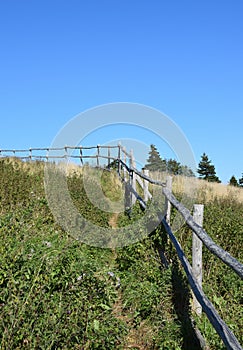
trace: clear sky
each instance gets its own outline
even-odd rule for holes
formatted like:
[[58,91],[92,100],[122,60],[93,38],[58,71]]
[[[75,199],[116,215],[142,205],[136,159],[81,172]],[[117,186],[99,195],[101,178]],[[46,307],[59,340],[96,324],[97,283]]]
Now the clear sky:
[[[114,102],[131,102],[148,105],[166,114],[181,128],[190,143],[198,163],[203,152],[207,153],[215,166],[217,174],[222,181],[227,183],[232,175],[239,179],[243,171],[242,151],[243,145],[243,0],[237,0],[165,0],[85,0],[1,0],[0,8],[0,148],[23,148],[48,146],[65,123],[81,112],[98,105]],[[101,141],[97,136],[88,140],[94,144],[124,137],[121,127],[113,132],[104,130]],[[158,143],[158,148],[162,157],[167,158],[166,150]],[[148,143],[156,143],[156,139],[151,138]]]

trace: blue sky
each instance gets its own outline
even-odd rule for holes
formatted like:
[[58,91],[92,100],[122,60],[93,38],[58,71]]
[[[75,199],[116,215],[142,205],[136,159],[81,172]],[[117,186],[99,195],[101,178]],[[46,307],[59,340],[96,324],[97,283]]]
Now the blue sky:
[[[116,102],[129,102],[143,104],[150,106],[164,113],[176,123],[183,132],[190,143],[198,163],[203,152],[206,152],[216,168],[217,174],[223,182],[227,183],[233,174],[239,179],[243,171],[242,151],[243,147],[243,4],[242,0],[206,0],[202,1],[186,0],[153,0],[149,1],[127,0],[91,0],[87,1],[77,0],[9,0],[0,2],[0,148],[23,148],[48,146],[61,128],[72,118],[79,113],[98,105]],[[104,129],[102,140],[98,140],[98,133],[88,139],[95,144],[126,137],[135,138],[148,144],[157,142],[155,138],[144,137],[138,130],[135,135],[122,128],[115,128],[113,132]],[[168,157],[166,148],[158,142],[157,146],[162,157]]]

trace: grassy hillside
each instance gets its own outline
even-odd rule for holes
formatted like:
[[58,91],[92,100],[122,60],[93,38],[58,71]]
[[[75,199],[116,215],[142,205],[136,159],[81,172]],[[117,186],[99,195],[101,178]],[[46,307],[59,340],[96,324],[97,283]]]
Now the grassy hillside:
[[[104,249],[91,247],[75,240],[56,223],[49,209],[44,190],[44,166],[42,162],[24,163],[17,160],[1,159],[0,164],[0,324],[0,349],[158,349],[200,349],[191,320],[190,291],[173,249],[167,239],[163,229],[159,228],[144,240],[128,247],[116,249]],[[243,342],[242,283],[237,276],[205,250],[204,255],[204,289],[242,344]],[[206,202],[204,226],[213,239],[242,262],[243,225],[242,221],[243,207],[241,203],[230,196],[200,197]],[[72,199],[79,212],[98,225],[105,227],[126,226],[144,214],[137,204],[129,217],[126,213],[118,216],[94,207],[85,194],[82,171],[70,167],[68,173],[68,185]],[[94,182],[101,178],[102,188],[108,199],[106,205],[123,198],[122,188],[114,173],[98,173]],[[197,323],[208,344],[210,349],[225,349],[204,315]],[[190,257],[191,233],[184,225],[177,235],[186,252]],[[170,264],[167,270],[161,263],[159,251],[165,249],[165,255]],[[181,190],[178,185],[174,190],[177,196],[181,197]]]

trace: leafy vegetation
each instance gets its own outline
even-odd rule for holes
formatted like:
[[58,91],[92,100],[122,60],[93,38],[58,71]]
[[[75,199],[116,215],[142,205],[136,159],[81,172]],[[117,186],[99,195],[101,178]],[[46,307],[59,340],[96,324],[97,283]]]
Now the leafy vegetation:
[[[215,306],[219,314],[236,336],[241,344],[243,343],[243,336],[242,332],[243,326],[243,282],[237,274],[211,253],[203,245],[203,290],[207,296]],[[243,204],[238,202],[230,195],[227,197],[217,197],[207,202],[204,208],[204,216],[203,225],[206,231],[215,242],[237,259],[242,262],[243,258],[242,245],[243,247],[243,224],[242,220],[243,214]],[[206,339],[211,349],[225,349],[225,347],[205,315],[203,314],[201,318],[197,318],[197,325],[200,330]],[[185,225],[177,234],[179,240],[190,262],[191,260],[191,250],[192,243],[190,230]]]
[[[48,206],[44,189],[43,162],[24,163],[14,159],[0,159],[0,166],[0,260],[0,345],[1,349],[130,349],[201,349],[195,333],[195,328],[191,321],[191,295],[188,285],[173,248],[169,242],[163,228],[159,227],[147,237],[135,244],[120,249],[104,249],[92,247],[75,240],[56,223]],[[242,344],[243,317],[242,312],[242,281],[228,268],[215,258],[205,249],[203,253],[204,269],[203,289]],[[204,226],[213,239],[242,262],[243,227],[242,222],[243,206],[228,195],[227,199],[214,198],[206,203],[204,217]],[[114,226],[125,227],[145,215],[137,203],[133,210],[116,216],[95,206],[89,199],[85,192],[82,171],[77,171],[67,176],[68,187],[74,204],[79,212],[97,225],[104,227]],[[122,199],[122,188],[113,172],[97,170],[87,184],[95,189],[96,183],[100,178],[103,191],[111,202]],[[195,322],[209,345],[210,349],[225,349],[221,341],[204,315]],[[191,232],[184,225],[176,234],[190,260],[191,257]],[[103,206],[112,205],[108,200]],[[164,256],[169,266],[164,264]]]
[[[70,237],[56,224],[48,207],[44,192],[43,179],[43,163],[25,165],[17,161],[1,160],[0,165],[0,175],[1,179],[0,188],[0,232],[2,244],[0,250],[0,310],[1,314],[0,333],[0,349],[7,349],[82,349],[118,349],[123,337],[127,332],[123,322],[112,315],[112,306],[116,298],[116,288],[108,273],[112,267],[112,252],[108,250],[89,247],[81,244]],[[89,215],[96,217],[101,220],[99,212],[95,213],[91,211]],[[82,196],[82,188],[75,188]],[[72,186],[76,184],[75,176]],[[102,216],[102,222],[106,221]]]

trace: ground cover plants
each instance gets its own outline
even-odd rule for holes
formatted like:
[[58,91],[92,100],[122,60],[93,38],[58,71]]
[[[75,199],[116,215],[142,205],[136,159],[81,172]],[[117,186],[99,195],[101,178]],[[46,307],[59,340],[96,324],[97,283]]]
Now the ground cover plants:
[[[49,208],[44,189],[44,164],[40,162],[22,162],[16,159],[0,159],[0,349],[116,349],[201,349],[191,319],[191,294],[185,277],[174,251],[162,227],[159,227],[143,240],[123,248],[105,249],[93,247],[76,240],[56,223]],[[205,249],[203,253],[204,273],[203,289],[238,338],[243,343],[241,330],[243,326],[242,304],[243,300],[241,279],[215,258]],[[241,261],[243,260],[242,251],[243,230],[242,221],[243,208],[241,203],[230,195],[225,197],[215,196],[209,199],[201,191],[200,200],[205,202],[204,223],[205,228],[214,240]],[[137,203],[131,212],[115,215],[94,206],[85,193],[81,169],[72,167],[72,171],[68,172],[67,180],[72,199],[80,213],[96,224],[105,227],[125,227],[143,216],[143,211]],[[102,190],[108,199],[103,206],[108,206],[123,198],[123,188],[114,172],[96,170],[92,177],[94,188],[97,181],[101,181]],[[223,344],[204,315],[195,321],[210,349],[224,349]],[[184,226],[176,234],[189,258],[191,253],[191,232]],[[163,250],[169,266],[164,264],[161,254]],[[176,186],[175,191],[176,196],[181,197],[180,189]]]
[[[243,261],[243,253],[242,249],[243,245],[243,203],[240,201],[242,188],[232,192],[231,188],[216,192],[212,195],[211,190],[208,194],[208,182],[204,185],[200,183],[198,194],[197,203],[204,204],[204,216],[203,225],[205,230],[216,243],[241,262]],[[236,336],[240,343],[243,344],[243,282],[237,274],[219,259],[209,252],[207,248],[203,245],[203,289],[208,298],[212,301],[219,314]],[[197,325],[207,341],[211,349],[225,349],[225,347],[205,315],[203,314],[201,318],[197,318]],[[192,243],[190,230],[185,226],[177,233],[177,237],[191,263],[191,250]],[[177,193],[177,197],[181,194]],[[235,196],[238,192],[239,196]]]
[[0,330],[1,337],[0,344],[1,349],[76,349],[91,348],[89,349],[117,349],[126,330],[123,322],[112,315],[112,307],[116,294],[115,284],[108,273],[112,267],[110,263],[111,251],[103,249],[96,249],[81,244],[70,237],[56,224],[48,208],[44,193],[43,182],[43,164],[35,164],[32,173],[18,162],[5,160],[0,162],[1,176],[0,192],[1,204],[0,233],[1,237],[0,260],[0,311],[1,315]]

